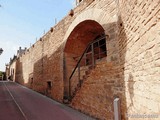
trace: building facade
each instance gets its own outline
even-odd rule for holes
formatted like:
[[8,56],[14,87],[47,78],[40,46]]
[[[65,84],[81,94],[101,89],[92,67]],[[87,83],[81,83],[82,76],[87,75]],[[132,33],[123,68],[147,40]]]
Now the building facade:
[[26,52],[27,48],[22,49],[20,46],[18,51],[17,49],[17,55],[14,55],[12,59],[11,57],[10,60],[9,64],[6,64],[6,79],[8,79],[15,82],[17,72],[16,74],[17,71],[16,68],[18,68],[17,65],[17,58],[20,58],[22,55],[23,54]]
[[33,45],[20,56],[16,59],[15,72],[15,80],[19,83],[48,96],[60,102],[68,103],[72,107],[92,116],[99,119],[114,120],[114,102],[115,98],[120,98],[120,116],[122,120],[129,120],[135,118],[131,116],[137,114],[144,115],[158,115],[160,110],[160,92],[159,94],[160,74],[160,0],[145,0],[147,1],[138,0],[78,0],[77,7],[70,11],[68,15],[55,26],[53,27]]
[[[15,83],[16,70],[16,64],[17,60],[16,62],[17,56],[14,55],[13,58],[10,59],[9,67],[8,71],[9,70],[8,72],[6,68],[6,73],[9,75],[7,75],[9,80],[14,81]],[[8,65],[7,66],[8,68]]]

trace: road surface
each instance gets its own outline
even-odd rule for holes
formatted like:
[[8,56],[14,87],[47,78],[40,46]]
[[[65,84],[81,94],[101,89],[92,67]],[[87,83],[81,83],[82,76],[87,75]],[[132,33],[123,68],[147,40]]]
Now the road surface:
[[40,94],[27,88],[20,85],[16,83],[7,81],[8,82],[0,82],[0,120],[92,120],[94,119],[81,113],[55,101]]

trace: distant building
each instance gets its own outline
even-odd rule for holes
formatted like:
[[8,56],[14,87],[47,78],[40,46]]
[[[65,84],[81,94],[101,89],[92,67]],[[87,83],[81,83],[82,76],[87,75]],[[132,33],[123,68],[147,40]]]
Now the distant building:
[[22,49],[20,46],[18,51],[17,49],[17,56],[18,58],[22,56],[22,54],[24,54],[27,49],[27,48]]
[[15,81],[15,76],[16,66],[16,62],[17,56],[14,55],[13,58],[10,58],[9,69],[9,78],[7,79],[14,81]]
[[20,46],[18,51],[17,49],[17,55],[14,55],[12,59],[11,57],[10,60],[9,64],[6,64],[6,73],[7,79],[14,81],[15,81],[16,73],[17,59],[23,55],[27,49],[27,48],[22,49]]
[[9,64],[6,64],[6,70],[5,68],[6,75],[6,79],[7,81],[10,75],[10,71]]

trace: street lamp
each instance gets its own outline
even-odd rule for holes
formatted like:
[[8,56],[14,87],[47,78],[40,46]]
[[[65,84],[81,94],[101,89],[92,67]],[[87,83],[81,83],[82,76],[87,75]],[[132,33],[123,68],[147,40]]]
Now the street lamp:
[[2,54],[3,50],[4,49],[0,48],[0,56]]

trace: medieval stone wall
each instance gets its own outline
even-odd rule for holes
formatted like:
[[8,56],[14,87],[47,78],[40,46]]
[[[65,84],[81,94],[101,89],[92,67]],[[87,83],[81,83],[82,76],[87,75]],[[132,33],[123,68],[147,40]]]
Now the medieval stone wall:
[[16,73],[16,59],[15,59],[13,60],[12,61],[12,65],[11,63],[8,73],[9,71],[9,76],[8,76],[10,80],[15,81]]
[[[159,83],[160,78],[158,77],[160,74],[160,40],[160,0],[145,0],[147,1],[138,0],[128,1],[120,0],[120,6],[119,6],[121,17],[121,29],[119,38],[120,51],[120,55],[121,63],[124,69],[123,76],[125,83],[125,92],[127,107],[127,111],[128,115],[141,114],[152,115],[156,114],[158,115],[160,110],[159,97],[160,93],[158,91],[160,90]],[[154,118],[149,118],[151,120]]]
[[[114,28],[118,29],[118,39],[119,44],[112,44],[117,42],[114,40],[107,40],[108,54],[106,62],[102,63],[95,68],[88,77],[85,81],[81,89],[77,94],[72,103],[72,106],[98,118],[105,119],[113,119],[113,101],[115,97],[119,97],[121,100],[121,115],[122,119],[138,119],[143,119],[143,115],[148,116],[148,120],[152,120],[154,117],[158,119],[160,107],[159,102],[159,77],[160,73],[159,62],[159,56],[160,51],[159,40],[160,36],[159,32],[160,18],[159,20],[160,10],[160,1],[135,1],[122,1],[120,0],[118,8],[119,9],[117,14],[119,18],[117,22],[118,26]],[[151,119],[149,115],[153,115]],[[116,32],[116,30],[114,29],[112,31]],[[119,53],[117,54],[114,55],[113,53]],[[111,51],[111,57],[109,56]]]
[[52,98],[62,102],[63,98],[63,51],[64,45],[63,45],[66,39],[64,39],[65,34],[68,28],[72,22],[76,17],[82,11],[89,5],[92,0],[88,0],[88,1],[81,3],[78,7],[74,9],[74,16],[68,15],[49,31],[43,36],[33,45],[20,57],[19,58],[17,62],[17,70],[16,81],[33,89],[37,91],[47,95],[47,81],[52,81],[52,85],[53,85],[50,95]]
[[[157,114],[160,110],[159,90],[160,60],[160,17],[160,4],[159,0],[147,0],[145,1],[139,0],[83,0],[73,11],[49,31],[43,36],[19,58],[16,63],[16,81],[46,95],[51,97],[56,100],[62,102],[64,94],[65,73],[66,71],[64,61],[65,59],[64,50],[66,42],[70,40],[70,35],[78,25],[84,21],[89,20],[95,21],[101,25],[106,35],[107,57],[101,61],[97,61],[95,68],[90,70],[90,73],[85,80],[82,86],[73,99],[71,105],[74,108],[86,113],[99,119],[103,119],[110,120],[114,119],[113,112],[113,102],[114,98],[119,97],[121,101],[121,115],[122,119],[127,120],[132,119],[127,115],[140,114]],[[48,81],[52,83],[51,91],[48,91]],[[76,39],[78,44],[81,39]],[[76,32],[82,33],[77,30]]]

